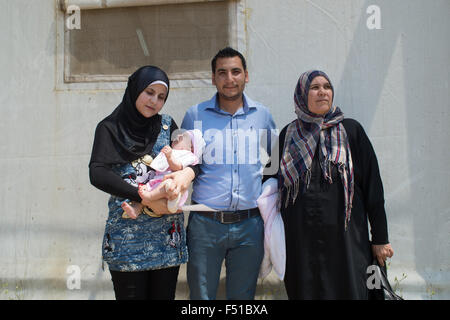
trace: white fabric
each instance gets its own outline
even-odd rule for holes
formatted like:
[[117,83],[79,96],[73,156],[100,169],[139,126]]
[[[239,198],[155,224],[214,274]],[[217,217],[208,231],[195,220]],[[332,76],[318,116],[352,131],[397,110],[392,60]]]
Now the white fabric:
[[192,205],[185,205],[180,208],[184,211],[208,211],[206,212],[218,211],[218,210],[211,208],[203,204],[196,204]]
[[191,136],[191,140],[193,147],[193,151],[195,155],[198,159],[201,159],[206,144],[203,138],[202,133],[199,129],[194,129],[192,130],[185,131]]
[[[173,149],[172,151],[173,157],[181,162],[184,167],[198,163],[198,158],[191,152],[187,150],[179,150]],[[149,167],[159,172],[164,172],[169,171],[169,165],[166,157],[164,153],[160,152],[153,160]]]
[[[181,162],[184,168],[190,165],[196,165],[201,160],[204,149],[205,142],[199,129],[185,131],[189,134],[193,148],[193,153],[187,150],[180,150],[172,149],[173,157]],[[169,170],[169,165],[166,157],[161,151],[155,158],[150,165],[151,168],[159,172],[165,172]]]
[[262,193],[257,200],[258,207],[264,222],[264,257],[261,266],[259,276],[261,278],[265,278],[270,272],[272,268],[281,281],[284,279],[285,272],[286,258],[285,237],[284,226],[280,212],[277,209],[278,187],[277,179],[271,178],[262,185]]

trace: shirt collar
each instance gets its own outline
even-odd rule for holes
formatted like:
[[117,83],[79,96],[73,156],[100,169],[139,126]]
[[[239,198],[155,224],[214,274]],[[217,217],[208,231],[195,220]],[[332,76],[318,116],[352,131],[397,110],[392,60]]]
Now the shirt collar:
[[[239,109],[236,114],[243,114],[248,113],[249,109],[256,108],[256,106],[254,102],[244,93],[243,94],[243,108]],[[206,109],[210,109],[220,113],[227,113],[221,109],[220,109],[218,101],[219,101],[218,97],[218,93],[216,93],[212,98]]]

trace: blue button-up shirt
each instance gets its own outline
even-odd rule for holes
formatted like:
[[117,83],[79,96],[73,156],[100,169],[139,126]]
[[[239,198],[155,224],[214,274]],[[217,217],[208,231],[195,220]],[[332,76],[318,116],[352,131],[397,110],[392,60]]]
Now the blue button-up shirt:
[[217,94],[212,99],[193,106],[186,113],[181,126],[185,130],[197,129],[201,130],[206,144],[203,154],[203,158],[199,166],[199,173],[193,183],[193,192],[191,197],[195,202],[207,205],[212,208],[227,211],[255,208],[257,205],[256,200],[261,193],[261,184],[263,168],[270,152],[271,141],[274,141],[277,133],[273,119],[268,109],[260,103],[253,101],[244,93],[243,106],[233,115],[219,108]]

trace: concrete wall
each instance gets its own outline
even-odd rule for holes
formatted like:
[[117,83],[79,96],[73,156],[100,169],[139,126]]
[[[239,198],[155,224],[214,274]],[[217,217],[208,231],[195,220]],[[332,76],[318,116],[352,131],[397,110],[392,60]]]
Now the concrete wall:
[[[348,117],[353,117],[363,124],[377,153],[384,182],[390,237],[395,253],[389,267],[391,282],[406,299],[450,299],[450,214],[449,127],[450,45],[448,39],[450,2],[446,0],[372,0],[301,0],[239,1],[239,49],[247,55],[250,78],[246,93],[269,106],[280,129],[294,118],[293,90],[300,73],[311,68],[323,69],[330,75],[336,89],[335,101]],[[88,165],[95,126],[121,101],[124,83],[78,85],[67,85],[62,82],[64,19],[55,0],[0,0],[0,71],[0,104],[2,119],[0,123],[0,165],[2,169],[0,208],[0,299],[113,299],[113,293],[108,271],[102,271],[100,252],[101,240],[107,212],[107,195],[91,186],[88,177]],[[175,83],[164,110],[180,123],[185,111],[190,105],[210,97],[216,91],[208,82]],[[259,286],[258,298],[284,298],[283,287],[272,277]],[[373,13],[365,11],[372,5],[380,7],[381,29],[368,29]],[[71,265],[79,266],[81,274],[81,289],[68,290],[67,281],[76,274]],[[182,273],[177,298],[187,298],[186,284]]]

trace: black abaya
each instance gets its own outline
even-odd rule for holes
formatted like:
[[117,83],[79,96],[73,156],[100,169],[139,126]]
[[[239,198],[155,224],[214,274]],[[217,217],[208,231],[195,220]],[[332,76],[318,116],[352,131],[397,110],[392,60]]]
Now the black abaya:
[[[388,244],[386,216],[384,209],[384,195],[376,157],[368,138],[360,124],[354,120],[345,119],[343,123],[348,135],[353,161],[355,177],[355,191],[351,219],[345,231],[345,205],[343,185],[336,167],[332,168],[332,185],[324,180],[319,163],[317,150],[312,164],[310,185],[307,191],[299,193],[294,203],[290,202],[286,208],[281,208],[286,237],[286,265],[285,284],[289,299],[368,299],[368,290],[366,286],[367,268],[372,263],[371,243],[369,239],[369,228],[368,221],[370,221],[373,244]],[[286,128],[280,134],[280,151],[282,153]],[[287,195],[284,190],[283,198]]]

